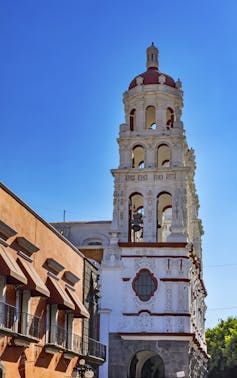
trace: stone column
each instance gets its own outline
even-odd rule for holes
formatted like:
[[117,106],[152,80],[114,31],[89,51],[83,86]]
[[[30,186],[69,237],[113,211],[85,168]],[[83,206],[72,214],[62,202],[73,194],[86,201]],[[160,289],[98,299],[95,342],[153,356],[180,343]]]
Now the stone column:
[[144,106],[144,102],[143,100],[139,100],[137,101],[136,114],[136,129],[137,131],[141,131],[145,129],[145,115]]
[[182,188],[176,188],[175,192],[172,199],[172,219],[171,234],[168,236],[167,241],[170,242],[186,242],[187,240],[187,235],[185,234],[186,214],[186,208],[187,204],[185,190]]
[[153,207],[153,195],[152,190],[148,190],[146,198],[144,198],[144,213],[143,238],[144,242],[153,242],[155,241],[154,238],[152,231],[153,219],[153,212],[154,214]]

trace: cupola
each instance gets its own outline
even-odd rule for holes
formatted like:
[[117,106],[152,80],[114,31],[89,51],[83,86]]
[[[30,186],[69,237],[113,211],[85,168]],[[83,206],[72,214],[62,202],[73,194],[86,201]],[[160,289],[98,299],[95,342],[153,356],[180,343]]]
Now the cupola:
[[159,69],[159,51],[157,47],[155,46],[153,42],[152,42],[151,46],[148,47],[146,51],[146,63],[147,71],[144,72],[136,76],[131,82],[129,86],[129,90],[134,88],[138,85],[163,84],[171,87],[175,87],[175,81],[168,75],[160,72]]

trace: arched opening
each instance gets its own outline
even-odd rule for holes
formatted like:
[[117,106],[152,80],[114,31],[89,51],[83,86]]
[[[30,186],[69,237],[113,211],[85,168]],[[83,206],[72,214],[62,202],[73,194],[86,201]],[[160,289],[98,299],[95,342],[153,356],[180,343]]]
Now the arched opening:
[[130,113],[130,129],[132,132],[135,128],[136,122],[136,109],[132,109]]
[[157,153],[157,164],[158,168],[166,167],[170,167],[170,150],[169,146],[165,144],[161,144],[158,148]]
[[166,111],[166,123],[167,129],[172,128],[173,128],[174,120],[174,112],[172,108],[168,107]]
[[144,168],[144,164],[145,156],[144,148],[142,146],[138,145],[134,147],[132,151],[132,168]]
[[157,200],[157,241],[160,242],[166,242],[168,237],[169,236],[171,232],[170,228],[172,223],[172,197],[169,193],[165,192],[163,192],[158,195]]
[[128,240],[131,242],[139,242],[143,241],[143,227],[144,209],[144,205],[143,196],[139,193],[134,193],[130,195],[129,200],[129,221]]
[[146,120],[145,118],[146,129],[156,129],[156,111],[154,106],[148,106],[146,109]]
[[129,367],[129,371],[128,378],[164,378],[165,376],[164,367],[164,363],[161,357],[154,352],[150,351],[140,351],[136,353],[132,359]]

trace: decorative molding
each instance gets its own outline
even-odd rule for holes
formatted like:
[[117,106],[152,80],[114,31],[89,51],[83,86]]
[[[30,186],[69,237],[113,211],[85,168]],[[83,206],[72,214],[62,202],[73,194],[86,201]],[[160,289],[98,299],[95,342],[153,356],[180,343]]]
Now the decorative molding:
[[185,248],[187,244],[186,242],[166,242],[162,243],[152,242],[120,242],[118,243],[119,247],[128,247],[143,248],[147,247],[152,248]]
[[141,309],[139,312],[135,313],[123,313],[123,316],[129,316],[127,317],[134,316],[138,316],[142,313],[145,312],[149,314],[151,316],[164,317],[168,316],[177,317],[181,316],[182,317],[191,317],[191,314],[189,313],[170,313],[158,313],[152,312],[146,309]]
[[69,282],[72,286],[76,284],[80,279],[80,278],[70,271],[65,271],[62,277],[63,280]]
[[197,340],[195,338],[195,334],[193,333],[163,333],[143,332],[136,332],[132,333],[124,332],[120,332],[119,334],[123,340],[170,340],[185,341],[189,341],[193,340],[196,344]]
[[166,286],[165,290],[166,296],[166,308],[169,312],[171,310],[172,312],[173,296],[173,288],[171,284],[169,282]]
[[141,330],[141,331],[148,332],[152,330],[153,326],[153,320],[149,313],[147,312],[141,312],[137,318],[136,320],[137,326],[137,328]]
[[172,278],[168,277],[170,278],[160,278],[160,281],[167,282],[184,282],[189,283],[190,281],[190,279],[180,278]]
[[137,255],[121,255],[121,258],[139,258],[137,257],[142,258],[146,257],[149,258],[161,258],[159,259],[163,258],[178,259],[182,258],[185,259],[189,259],[189,257],[187,256],[182,256],[184,255],[180,256],[166,255],[152,255],[141,254]]
[[45,261],[44,266],[45,268],[49,270],[51,270],[55,273],[57,274],[64,269],[64,266],[62,265],[54,259],[53,258],[49,258]]
[[[142,301],[138,298],[140,297],[134,296],[133,300],[135,305],[139,312],[142,308],[143,310],[144,305],[144,301]],[[155,302],[155,296],[152,296],[149,300],[145,302],[146,306],[150,308],[154,308]]]
[[53,273],[49,271],[48,271],[47,275],[50,277],[51,277],[56,280],[59,281],[59,278]]
[[6,247],[9,247],[9,245],[5,240],[0,237],[0,244]]
[[33,262],[33,259],[29,256],[23,252],[22,251],[18,251],[17,254],[18,255],[20,256],[31,263]]
[[26,239],[27,238],[21,237],[17,237],[16,240],[17,243],[20,248],[23,248],[26,253],[30,255],[34,253],[39,251],[39,247],[38,247]]
[[153,270],[154,272],[155,264],[154,266],[154,261],[151,260],[146,258],[148,256],[137,256],[134,261],[136,271],[137,270],[147,268],[149,270]]
[[17,232],[5,223],[2,221],[0,221],[0,234],[6,239],[7,239],[17,234]]

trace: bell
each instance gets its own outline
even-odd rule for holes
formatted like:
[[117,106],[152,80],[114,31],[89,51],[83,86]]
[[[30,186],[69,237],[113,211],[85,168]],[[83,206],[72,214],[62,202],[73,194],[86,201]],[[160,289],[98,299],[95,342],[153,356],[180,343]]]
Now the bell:
[[141,230],[141,226],[137,224],[133,224],[131,228],[136,232],[140,231]]

